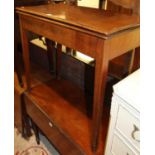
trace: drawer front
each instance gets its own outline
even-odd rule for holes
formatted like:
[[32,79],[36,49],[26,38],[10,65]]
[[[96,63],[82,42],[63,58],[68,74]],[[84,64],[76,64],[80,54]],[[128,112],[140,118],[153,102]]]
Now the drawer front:
[[139,151],[140,141],[140,129],[139,120],[132,115],[132,114],[122,107],[120,106],[119,108],[117,120],[116,124],[116,128],[131,144],[132,145]]
[[111,151],[112,155],[136,155],[136,153],[134,152],[124,143],[115,135],[114,135],[112,144]]
[[49,119],[46,115],[40,108],[38,105],[34,104],[31,100],[26,97],[24,99],[26,107],[27,112],[30,117],[33,121],[47,137],[58,150],[60,154],[64,155],[68,154],[69,155],[74,155],[72,154],[79,155],[84,155],[83,151],[74,143],[72,141],[68,136],[57,128]]

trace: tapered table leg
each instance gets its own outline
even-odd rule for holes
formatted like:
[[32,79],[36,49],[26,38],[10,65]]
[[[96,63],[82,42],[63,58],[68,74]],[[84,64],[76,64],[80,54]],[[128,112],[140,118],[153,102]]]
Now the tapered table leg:
[[[23,87],[22,74],[21,68],[22,70],[21,66],[20,61],[21,63],[20,58],[17,47],[17,32],[16,34],[17,21],[15,21],[15,25],[13,26],[15,26],[14,31],[15,32],[14,39],[14,68],[17,74],[18,81],[21,87]],[[16,18],[16,14],[14,17]]]
[[108,53],[109,45],[105,40],[103,44],[102,41],[98,44],[98,47],[96,53],[95,71],[94,91],[93,109],[93,114],[92,131],[92,151],[95,152],[96,152],[98,144],[99,136],[100,131],[101,123],[102,114],[104,106],[103,107],[104,93],[106,85],[108,70],[109,61],[108,58]]
[[29,46],[27,34],[27,31],[23,28],[21,20],[20,21],[20,27],[21,37],[22,43],[23,57],[25,71],[26,83],[26,89],[29,90],[30,90],[31,86],[30,79],[30,65],[29,50]]

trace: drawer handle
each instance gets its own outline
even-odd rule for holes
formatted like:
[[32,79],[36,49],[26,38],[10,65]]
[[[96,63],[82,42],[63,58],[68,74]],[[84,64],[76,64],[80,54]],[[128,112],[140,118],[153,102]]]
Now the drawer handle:
[[53,127],[53,125],[50,121],[49,123],[49,126],[52,127]]
[[133,125],[134,129],[131,134],[132,137],[135,141],[140,142],[140,140],[136,139],[135,134],[137,132],[139,132],[139,129],[135,124]]

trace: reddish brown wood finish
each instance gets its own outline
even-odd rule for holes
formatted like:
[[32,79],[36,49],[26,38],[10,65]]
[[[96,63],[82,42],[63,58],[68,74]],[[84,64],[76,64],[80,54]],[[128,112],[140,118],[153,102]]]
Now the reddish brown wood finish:
[[[48,115],[43,112],[44,108],[40,107],[43,109],[39,109],[38,106],[33,103],[34,102],[28,99],[29,98],[27,94],[27,98],[25,98],[26,105],[27,107],[27,111],[29,115],[40,129],[47,137],[58,150],[62,155],[66,155],[66,152],[69,155],[75,154],[76,155],[82,155],[82,151],[73,143],[72,142],[68,137],[63,134],[61,130],[59,130],[55,124],[47,117],[45,116]],[[52,128],[49,124],[49,123],[53,125]]]
[[110,10],[114,11],[115,12],[121,12],[127,14],[139,14],[140,12],[140,0],[106,0],[107,2],[107,9]]
[[21,97],[24,91],[24,89],[19,86],[17,85],[19,85],[18,82],[18,78],[16,73],[14,73],[14,87],[15,85],[14,92],[14,114],[15,112],[14,119],[14,123],[17,128],[21,133],[23,132],[22,125],[22,115],[21,110],[22,112],[21,107],[22,102],[21,104],[22,99],[21,98],[23,97]]
[[[87,102],[84,94],[82,90],[77,88],[76,86],[65,80],[52,80],[52,81],[37,86],[33,88],[31,92],[26,93],[25,100],[26,108],[29,115],[37,125],[39,127],[58,149],[62,155],[71,154],[73,153],[79,155],[93,155],[93,152],[91,150],[91,124],[92,118],[87,116]],[[108,121],[106,120],[104,127],[100,133],[100,142],[98,150],[97,149],[96,155],[102,155],[104,148],[104,142],[102,139],[106,134],[107,125]],[[53,124],[53,127],[49,125],[49,123]]]
[[[108,10],[112,11],[116,13],[116,12],[125,14],[130,15],[135,14],[139,15],[140,13],[140,0],[133,0],[135,1],[131,0],[106,0],[105,5],[105,9]],[[136,52],[136,57],[135,55],[135,49],[130,50],[133,51],[131,55],[130,65],[129,66],[128,73],[131,73],[132,72],[140,67],[140,53],[139,55],[137,54],[138,52]],[[135,33],[135,39],[134,37],[130,42],[131,43],[126,43],[127,45],[136,43],[136,41],[138,41],[137,44],[139,41],[136,37],[139,37],[139,33],[141,32],[137,32],[137,36]],[[114,65],[116,63],[114,62],[119,60],[120,62],[121,64],[121,59],[118,58],[118,60],[116,59],[115,59],[111,61]],[[116,67],[118,66],[114,66],[112,69],[112,70],[116,70],[117,69]],[[115,43],[119,45],[118,39],[117,38],[117,43]],[[126,62],[124,62],[124,67],[126,66]],[[128,55],[124,55],[124,59],[126,56]],[[120,46],[122,46],[121,44]],[[115,47],[114,45],[113,47]],[[139,65],[138,63],[139,61]],[[122,42],[121,43],[122,45]],[[137,51],[137,48],[136,50]],[[116,75],[117,77],[117,74]]]
[[[17,74],[17,75],[19,82],[20,85],[23,86],[22,75],[21,71],[22,69],[19,63],[20,62],[19,58],[20,60],[19,55],[19,50],[17,46],[19,46],[21,44],[20,31],[19,26],[19,22],[18,18],[19,20],[17,13],[14,13],[14,67]],[[14,0],[14,7],[25,6],[31,6],[36,5],[47,4],[47,0]]]
[[24,66],[25,68],[26,82],[27,89],[31,90],[30,89],[30,83],[31,85],[30,80],[30,65],[29,52],[29,48],[27,34],[26,35],[27,31],[26,30],[21,27],[20,26],[21,38],[22,42],[23,56]]
[[[26,37],[26,31],[31,31],[40,35],[42,35],[48,38],[73,49],[79,50],[83,53],[95,58],[96,61],[95,70],[94,101],[93,107],[93,111],[92,132],[91,131],[92,139],[92,147],[94,151],[97,150],[97,146],[99,134],[103,104],[104,92],[106,84],[106,80],[109,62],[113,58],[118,56],[138,46],[139,46],[139,16],[135,15],[126,15],[122,14],[114,13],[107,11],[94,9],[84,8],[59,4],[54,5],[50,4],[51,5],[45,5],[34,7],[30,7],[18,8],[17,10],[20,16],[20,20],[22,37],[23,42],[24,56],[26,68],[26,73],[28,89],[30,86],[29,64],[28,55],[28,45]],[[56,114],[59,115],[59,113]]]
[[[14,114],[15,112],[14,119],[14,123],[18,130],[22,133],[23,137],[24,137],[28,136],[26,135],[27,130],[26,132],[27,124],[25,122],[25,116],[26,116],[24,104],[23,99],[24,92],[26,91],[26,83],[25,76],[21,74],[22,81],[23,83],[23,87],[20,86],[18,82],[18,79],[16,71],[14,74]],[[52,79],[51,75],[46,71],[38,66],[39,65],[31,64],[32,76],[32,83],[31,87],[35,87],[37,85],[46,81],[48,81]],[[21,65],[21,61],[19,64]],[[41,76],[44,75],[44,77]],[[19,58],[21,58],[20,56]]]
[[[15,112],[14,119],[14,124],[15,126],[22,135],[25,138],[29,138],[27,137],[31,136],[31,132],[29,127],[28,124],[27,119],[27,115],[25,109],[23,98],[24,93],[25,89],[21,87],[20,86],[18,83],[17,75],[18,74],[14,73],[14,114]],[[24,82],[23,79],[22,81]],[[22,76],[21,77],[22,79]]]
[[[98,43],[98,48],[96,52],[98,57],[96,57],[95,71],[95,75],[94,92],[93,110],[93,122],[92,141],[92,145],[93,151],[96,151],[96,146],[98,142],[99,132],[99,128],[102,115],[103,106],[103,102],[104,98],[103,96],[105,89],[107,77],[108,70],[108,66],[109,52],[109,47],[110,47],[106,41],[102,42],[102,39],[99,45]],[[101,49],[103,52],[104,53],[100,53]],[[97,126],[98,130],[97,132],[96,128]]]

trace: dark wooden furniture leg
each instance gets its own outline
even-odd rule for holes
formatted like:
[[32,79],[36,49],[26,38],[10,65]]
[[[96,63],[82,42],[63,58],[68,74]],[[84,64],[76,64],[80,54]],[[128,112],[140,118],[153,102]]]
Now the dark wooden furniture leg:
[[26,116],[22,116],[22,129],[23,127],[22,135],[24,138],[28,138],[32,135],[31,130],[30,124],[29,123],[28,116],[24,115]]
[[68,55],[72,55],[71,54],[72,49],[68,47],[66,47],[66,52]]
[[22,103],[21,101],[21,106],[22,120],[22,129],[23,127],[22,135],[24,138],[28,138],[32,135],[31,130],[31,128],[29,118],[27,114],[25,105],[23,97],[24,94],[22,94],[21,99]]
[[56,60],[56,78],[59,79],[60,78],[61,66],[61,62],[62,56],[61,58],[62,54],[62,45],[58,43],[57,44]]
[[39,130],[35,123],[31,120],[32,124],[32,127],[35,135],[36,141],[39,146],[40,142]]
[[49,63],[49,71],[53,74],[54,72],[54,75],[56,71],[55,67],[56,69],[55,64],[55,47],[56,43],[53,41],[46,38],[47,52],[48,59]]

